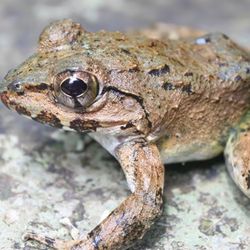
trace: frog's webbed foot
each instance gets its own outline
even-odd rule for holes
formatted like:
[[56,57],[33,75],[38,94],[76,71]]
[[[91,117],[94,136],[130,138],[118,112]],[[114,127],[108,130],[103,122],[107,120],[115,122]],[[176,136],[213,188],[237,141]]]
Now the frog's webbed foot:
[[130,188],[132,192],[116,209],[84,238],[65,242],[38,235],[33,233],[26,234],[25,239],[33,239],[56,249],[65,250],[87,250],[104,249],[111,250],[126,249],[134,243],[138,239],[142,238],[145,233],[161,213],[162,209],[162,199],[164,179],[164,167],[161,161],[159,152],[157,148],[154,144],[150,144],[144,140],[139,141],[129,141],[119,146],[116,150],[116,155],[126,176]]
[[250,198],[250,122],[245,121],[240,124],[239,128],[231,134],[228,140],[225,150],[226,165],[232,177],[235,182],[244,193]]
[[22,236],[24,241],[30,240],[34,240],[49,247],[60,250],[68,250],[73,249],[71,248],[79,242],[80,241],[75,240],[67,241],[63,241],[51,238],[47,236],[41,235],[33,232],[29,232]]
[[24,241],[33,240],[38,241],[38,242],[48,246],[55,249],[70,249],[80,241],[78,241],[79,237],[79,232],[77,228],[75,228],[68,218],[65,218],[60,221],[61,225],[62,223],[68,229],[73,240],[67,241],[63,241],[59,240],[40,234],[33,232],[28,232],[23,235],[23,239]]

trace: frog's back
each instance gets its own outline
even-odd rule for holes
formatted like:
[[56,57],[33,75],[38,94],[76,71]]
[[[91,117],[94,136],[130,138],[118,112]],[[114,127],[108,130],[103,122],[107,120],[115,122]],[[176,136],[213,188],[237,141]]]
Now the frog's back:
[[149,129],[148,140],[157,140],[163,156],[169,161],[180,161],[210,158],[222,151],[229,129],[237,124],[240,119],[250,106],[250,57],[248,53],[225,35],[218,33],[203,36],[197,39],[183,40],[158,40],[150,39],[140,35],[132,36],[117,32],[102,32],[98,33],[91,33],[85,40],[83,46],[85,54],[101,63],[109,73],[109,78],[105,85],[118,89],[123,93],[128,93],[138,99],[147,115]]
[[184,54],[178,57],[178,61],[181,66],[177,68],[177,72],[165,81],[164,87],[166,94],[166,109],[161,123],[154,132],[152,137],[162,137],[158,142],[163,158],[167,162],[195,160],[211,158],[222,152],[226,139],[231,128],[237,125],[242,116],[249,110],[250,104],[250,58],[248,53],[223,34],[216,33],[201,37],[190,42],[180,42],[180,46],[175,50],[175,54],[181,54],[185,50]]

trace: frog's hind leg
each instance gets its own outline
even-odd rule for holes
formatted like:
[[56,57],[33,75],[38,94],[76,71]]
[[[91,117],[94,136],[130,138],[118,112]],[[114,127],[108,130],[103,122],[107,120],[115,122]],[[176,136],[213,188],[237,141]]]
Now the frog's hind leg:
[[239,127],[233,131],[229,137],[225,150],[226,165],[232,177],[235,182],[244,193],[250,198],[250,113],[249,113]]
[[56,249],[63,250],[94,250],[98,249],[103,250],[111,250],[126,249],[132,245],[137,240],[142,238],[145,233],[154,222],[161,214],[163,201],[162,201],[164,181],[164,167],[161,161],[160,155],[156,145],[148,143],[145,139],[138,140],[132,140],[118,146],[116,150],[116,155],[126,176],[129,186],[131,190],[131,194],[105,219],[85,237],[70,241],[62,241],[39,235],[34,233],[25,234],[25,240],[33,239]]

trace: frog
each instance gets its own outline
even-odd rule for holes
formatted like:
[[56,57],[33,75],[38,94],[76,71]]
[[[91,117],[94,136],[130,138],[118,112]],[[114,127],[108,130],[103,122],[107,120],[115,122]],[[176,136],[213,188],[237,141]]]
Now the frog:
[[211,159],[224,152],[226,165],[233,180],[246,196],[250,198],[250,52],[236,43],[223,33],[209,33],[193,37],[192,33],[183,35],[177,30],[177,37],[172,39],[167,29],[163,37],[151,38],[148,34],[105,31],[89,32],[78,23],[68,19],[64,19],[50,23],[40,34],[37,51],[20,65],[8,72],[0,86],[0,98],[7,108],[36,121],[58,128],[88,134],[105,148],[119,163],[124,174],[131,192],[126,199],[99,224],[85,236],[70,240],[61,240],[31,232],[24,234],[24,240],[35,240],[54,249],[89,250],[106,250],[127,249],[144,236],[151,226],[161,215],[163,207],[165,164]]

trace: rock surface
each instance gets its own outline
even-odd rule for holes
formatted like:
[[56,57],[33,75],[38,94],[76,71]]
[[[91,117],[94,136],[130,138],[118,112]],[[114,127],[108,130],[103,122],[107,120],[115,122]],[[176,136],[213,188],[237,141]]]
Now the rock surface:
[[[129,192],[123,175],[117,162],[103,149],[96,143],[86,136],[57,130],[35,123],[9,111],[1,105],[0,112],[0,249],[6,250],[13,249],[46,249],[33,242],[24,243],[20,238],[26,230],[45,233],[53,237],[70,239],[69,229],[59,222],[66,217],[84,234],[92,228],[125,198]],[[231,0],[206,0],[172,1],[160,0],[150,1],[100,0],[84,1],[76,0],[72,1],[2,0],[0,10],[0,50],[1,54],[0,71],[1,77],[12,67],[19,63],[35,50],[37,38],[43,27],[54,19],[71,18],[80,22],[89,30],[96,30],[102,28],[111,30],[144,27],[154,22],[161,21],[183,24],[210,31],[217,30],[225,32],[244,45],[250,44],[250,30],[249,1],[245,0],[238,2]],[[163,215],[142,241],[132,249],[136,250],[231,249],[250,249],[250,201],[237,189],[226,171],[222,157],[211,161],[180,165],[166,166],[165,203]]]

